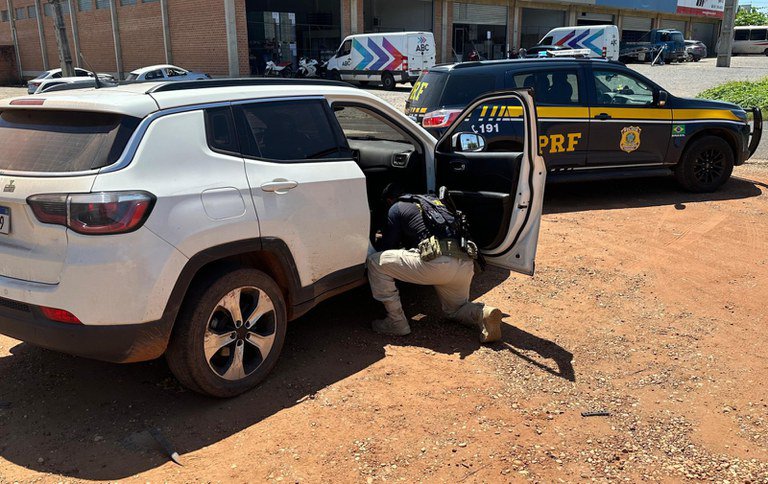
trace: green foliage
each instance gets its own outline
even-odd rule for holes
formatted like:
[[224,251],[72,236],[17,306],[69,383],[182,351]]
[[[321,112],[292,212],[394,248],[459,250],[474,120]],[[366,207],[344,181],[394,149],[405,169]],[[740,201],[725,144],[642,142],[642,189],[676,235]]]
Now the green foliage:
[[736,13],[735,24],[737,26],[757,26],[768,25],[768,16],[762,9],[756,8],[750,9],[741,9]]
[[732,81],[706,90],[698,94],[697,98],[717,100],[734,103],[739,105],[744,108],[756,106],[765,111],[768,107],[768,77],[757,81]]

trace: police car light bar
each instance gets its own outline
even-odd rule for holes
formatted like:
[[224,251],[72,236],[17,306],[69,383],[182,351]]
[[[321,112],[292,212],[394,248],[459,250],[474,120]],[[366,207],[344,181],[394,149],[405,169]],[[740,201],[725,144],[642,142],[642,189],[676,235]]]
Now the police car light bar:
[[591,49],[570,49],[566,50],[555,50],[547,51],[547,54],[553,57],[572,57],[579,56],[588,57],[591,53]]

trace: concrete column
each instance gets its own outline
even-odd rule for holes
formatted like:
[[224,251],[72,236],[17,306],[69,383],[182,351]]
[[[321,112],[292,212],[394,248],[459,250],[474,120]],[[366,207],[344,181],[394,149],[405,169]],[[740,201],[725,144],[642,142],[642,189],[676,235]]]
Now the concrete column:
[[577,12],[576,7],[572,5],[568,8],[567,15],[567,24],[570,26],[574,26],[576,25],[577,17]]
[[507,55],[514,47],[514,31],[513,27],[514,23],[514,11],[516,2],[513,0],[508,0],[507,2],[506,37],[506,45]]
[[74,61],[76,67],[81,67],[80,61],[81,63],[80,55],[81,53],[79,39],[79,32],[77,18],[77,4],[76,0],[67,0],[70,12],[71,26],[72,30],[72,34],[74,53]]
[[21,62],[19,45],[18,40],[15,22],[15,12],[12,0],[7,0],[7,6],[9,14],[9,19],[16,60],[17,70],[20,83],[23,80],[23,71]]
[[117,13],[116,0],[110,0],[110,6],[111,22],[115,52],[117,75],[118,80],[123,80],[124,72],[122,57],[122,52],[119,25]]
[[39,34],[39,39],[41,48],[41,52],[43,63],[43,70],[49,70],[48,58],[47,51],[47,47],[45,39],[43,20],[44,16],[44,12],[41,4],[41,0],[35,0],[36,16],[37,25]]
[[358,4],[357,0],[350,0],[350,24],[351,28],[350,29],[352,34],[356,34],[360,31],[358,24]]
[[227,36],[227,48],[229,72],[229,77],[236,77],[240,75],[239,64],[236,19],[235,0],[224,0],[225,14],[225,20]]
[[168,0],[160,0],[161,16],[163,28],[163,37],[165,54],[166,64],[173,64],[172,51],[169,17],[168,6]]
[[521,41],[521,27],[522,11],[522,7],[518,6],[515,6],[513,16],[513,25],[512,29],[513,33],[513,46],[517,49],[522,48]]
[[449,2],[448,0],[443,0],[442,5],[441,32],[441,57],[440,62],[444,63],[449,62],[450,56],[450,42],[448,34],[449,24],[448,20]]
[[621,38],[621,34],[623,27],[623,14],[621,10],[619,10],[615,15],[616,23],[619,33],[619,38]]
[[350,24],[349,20],[345,14],[345,6],[350,4],[351,0],[340,0],[340,13],[341,11],[340,20],[341,38],[342,42],[346,36],[350,35]]

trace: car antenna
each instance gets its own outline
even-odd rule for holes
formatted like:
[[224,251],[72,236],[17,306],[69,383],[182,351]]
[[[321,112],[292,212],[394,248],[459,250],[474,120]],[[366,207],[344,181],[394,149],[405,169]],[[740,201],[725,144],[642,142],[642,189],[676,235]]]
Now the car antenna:
[[80,58],[89,70],[93,73],[95,81],[95,87],[96,89],[100,89],[102,87],[101,83],[99,79],[98,73],[94,70],[90,64],[85,58],[82,53],[79,53]]

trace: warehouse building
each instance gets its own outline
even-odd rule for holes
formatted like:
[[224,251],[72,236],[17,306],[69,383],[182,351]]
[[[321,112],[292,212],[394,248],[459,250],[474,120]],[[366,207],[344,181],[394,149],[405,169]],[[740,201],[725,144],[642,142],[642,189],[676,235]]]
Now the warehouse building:
[[[488,59],[504,58],[509,50],[532,46],[551,28],[572,25],[617,24],[624,40],[636,40],[651,28],[673,28],[684,32],[686,37],[703,41],[713,53],[722,17],[724,0],[560,0],[538,1],[516,0],[475,0],[468,2],[441,0],[60,0],[64,10],[68,41],[76,65],[87,67],[86,62],[99,72],[126,73],[141,66],[169,63],[219,76],[253,75],[263,73],[267,61],[296,63],[301,56],[325,60],[331,56],[345,36],[353,33],[417,30],[434,31],[440,63],[461,60],[473,49]],[[0,77],[13,73],[28,78],[60,65],[53,20],[53,6],[46,0],[0,0]]]

